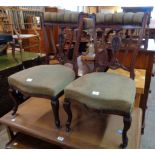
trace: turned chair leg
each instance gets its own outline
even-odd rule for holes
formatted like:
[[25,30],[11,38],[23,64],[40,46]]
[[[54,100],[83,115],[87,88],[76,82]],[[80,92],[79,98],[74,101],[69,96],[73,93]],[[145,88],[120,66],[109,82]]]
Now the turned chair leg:
[[22,40],[19,40],[18,43],[19,43],[20,51],[19,50],[20,54],[21,61],[23,64],[23,57],[22,53],[23,51]]
[[128,140],[127,133],[131,125],[132,120],[131,115],[127,115],[129,116],[124,116],[123,118],[124,126],[122,136],[122,141],[123,143],[119,146],[122,148],[126,148],[128,144]]
[[55,122],[56,127],[58,128],[62,127],[60,125],[59,112],[59,100],[56,98],[52,98],[51,101],[52,108],[54,116]]
[[15,90],[11,88],[9,90],[9,95],[13,101],[14,103],[13,109],[11,110],[13,110],[12,115],[15,115],[18,109],[19,103],[18,97]]
[[70,100],[67,98],[64,99],[64,104],[63,105],[64,109],[68,116],[68,118],[66,124],[66,132],[69,132],[71,130],[70,125],[71,125],[72,117],[71,104]]

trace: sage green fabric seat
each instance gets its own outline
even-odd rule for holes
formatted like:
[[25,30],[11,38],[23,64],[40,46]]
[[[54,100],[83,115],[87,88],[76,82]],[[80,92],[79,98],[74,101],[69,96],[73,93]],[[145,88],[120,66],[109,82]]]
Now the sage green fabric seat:
[[109,73],[94,72],[94,73],[87,74],[79,78],[71,83],[64,89],[65,97],[65,98],[69,98],[84,104],[92,108],[99,109],[112,110],[119,111],[127,113],[130,113],[132,109],[135,97],[136,89],[134,80],[131,79],[120,75]]
[[75,79],[75,75],[73,70],[68,67],[61,65],[39,65],[41,66],[37,66],[27,69],[24,70],[14,74],[8,77],[8,81],[10,85],[26,93],[33,94],[41,95],[54,96],[58,95],[69,83]]

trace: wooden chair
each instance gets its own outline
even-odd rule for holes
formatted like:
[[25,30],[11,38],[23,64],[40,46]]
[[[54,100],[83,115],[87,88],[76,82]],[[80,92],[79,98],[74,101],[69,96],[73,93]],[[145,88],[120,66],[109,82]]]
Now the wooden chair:
[[[37,47],[38,49],[37,53],[41,53],[40,44],[40,36],[38,32],[37,31],[36,23],[33,20],[34,14],[38,14],[37,13],[41,16],[41,12],[38,12],[40,13],[30,10],[22,10],[14,8],[10,8],[0,7],[0,16],[3,16],[3,20],[1,20],[3,32],[4,32],[8,33],[12,35],[13,41],[11,42],[10,43],[12,50],[12,55],[13,57],[16,62],[20,62],[19,61],[16,57],[16,52],[18,51],[20,52],[21,62],[23,61],[22,55],[23,49],[28,49],[33,47]],[[36,40],[31,43],[31,44],[34,44],[30,46],[25,44],[27,43],[26,42],[29,40],[27,39],[31,39]],[[22,18],[22,19],[19,18],[23,17]],[[22,17],[21,15],[22,13]],[[30,32],[31,30],[31,34]],[[23,33],[24,32],[26,33]]]
[[[67,66],[59,64],[55,65],[42,65],[23,70],[8,77],[8,81],[10,86],[9,93],[12,98],[14,102],[14,106],[12,115],[15,115],[17,111],[19,103],[20,103],[20,97],[16,92],[17,90],[23,94],[25,95],[32,96],[36,96],[51,99],[51,103],[54,115],[55,120],[55,124],[57,128],[60,128],[59,111],[59,98],[63,93],[63,89],[71,82],[75,79],[75,74],[73,70],[76,66],[74,62],[76,55],[75,53],[73,61],[65,61],[68,63]],[[82,20],[84,15],[83,13],[79,13],[75,14],[71,12],[66,14],[52,13],[44,13],[43,27],[45,39],[45,43],[47,47],[51,43],[48,37],[49,30],[47,33],[47,27],[50,31],[50,35],[52,42],[53,48],[55,48],[54,41],[53,43],[52,26],[55,25],[60,25],[64,27],[68,26],[66,27],[78,28],[79,32],[79,39],[82,27]],[[79,47],[79,45],[77,41],[74,48],[76,52],[77,51]],[[68,68],[71,66],[69,63],[73,64],[72,68]],[[65,17],[65,16],[69,17],[66,19],[61,17]],[[60,47],[62,47],[62,42],[60,42]]]
[[64,63],[66,58],[69,59],[67,58],[68,56],[71,61],[72,57],[72,53],[74,48],[73,39],[73,28],[64,28],[64,27],[62,28],[61,26],[60,31],[58,37],[58,44],[56,44],[56,51],[54,51],[55,58],[58,59],[59,62],[63,64]]
[[[70,83],[64,90],[65,97],[64,102],[64,109],[67,113],[68,117],[66,124],[66,131],[68,132],[72,129],[70,128],[72,119],[71,102],[73,100],[85,105],[87,107],[94,109],[101,112],[123,116],[124,127],[122,134],[122,143],[119,147],[123,148],[127,147],[128,143],[127,131],[129,130],[132,120],[131,115],[135,98],[136,89],[134,79],[135,75],[134,70],[134,66],[139,49],[142,43],[145,28],[147,20],[147,14],[141,13],[133,13],[131,14],[125,13],[119,14],[102,14],[92,15],[94,22],[92,25],[92,21],[86,24],[88,28],[94,29],[93,34],[93,38],[95,50],[95,58],[94,63],[95,67],[94,70],[95,72],[87,74]],[[130,78],[124,76],[106,72],[107,68],[114,69],[122,68],[130,73]],[[124,29],[138,29],[139,35],[136,37],[129,37],[122,35]],[[118,54],[121,53],[124,59],[128,58],[128,53],[132,52],[132,60],[128,66],[123,64],[124,60],[119,61]],[[97,38],[96,33],[96,28],[100,28],[102,30],[103,34],[101,38]],[[113,33],[111,38],[107,39],[107,27]]]
[[0,8],[0,55],[7,54],[8,42],[10,42],[14,39],[12,39],[12,35],[11,34],[7,34],[9,33],[5,30],[8,29],[9,31],[10,27],[5,26],[4,24],[8,22],[8,16],[5,11],[6,10],[4,10]]

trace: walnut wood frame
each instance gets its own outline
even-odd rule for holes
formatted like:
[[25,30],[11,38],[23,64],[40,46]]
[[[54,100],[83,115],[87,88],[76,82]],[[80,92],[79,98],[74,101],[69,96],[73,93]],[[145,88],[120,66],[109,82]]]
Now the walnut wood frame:
[[[51,100],[51,104],[55,120],[55,124],[57,128],[61,128],[59,116],[59,97],[63,95],[65,93],[62,91],[55,96],[51,96],[39,94],[33,94],[26,92],[24,92],[17,87],[10,85],[9,92],[9,94],[12,99],[14,103],[14,106],[12,110],[13,110],[12,115],[15,116],[18,109],[18,107],[21,102],[20,98],[22,98],[22,97],[18,95],[17,91],[18,91],[22,94],[31,97],[36,97],[47,98]],[[69,24],[63,23],[45,23],[43,20],[42,22],[44,34],[46,47],[49,46],[48,41],[49,43],[48,36],[46,27],[52,28],[53,25],[57,25],[65,27],[71,27],[72,29],[77,28],[78,28],[78,33],[77,40],[80,40],[80,38],[82,30],[83,22],[83,18],[86,17],[86,14],[82,13],[79,14],[79,19],[77,23],[76,24],[68,23]],[[80,43],[76,42],[74,48],[73,61],[71,62],[75,71],[75,72],[77,76],[77,64],[76,59],[78,54],[79,44]],[[52,43],[54,50],[55,48],[55,46],[52,31],[50,31],[51,39],[51,45]],[[46,53],[47,59],[45,60],[48,60],[48,53]]]
[[[134,69],[136,58],[137,55],[140,50],[140,46],[142,42],[142,40],[144,36],[144,31],[147,21],[147,14],[145,14],[142,25],[141,27],[136,27],[135,25],[127,28],[140,28],[140,33],[138,39],[137,45],[133,51],[133,58],[132,56],[130,67],[126,68],[126,67],[121,65],[120,63],[118,66],[118,64],[114,62],[115,67],[111,66],[114,63],[106,62],[105,61],[106,67],[108,67],[114,69],[121,68],[126,70],[130,72],[130,78],[133,79],[134,79],[135,75],[134,73]],[[131,125],[132,120],[130,111],[129,113],[116,110],[108,110],[102,109],[99,111],[103,111],[104,113],[118,115],[123,116],[123,120],[124,126],[122,134],[122,143],[120,146],[120,148],[126,148],[128,144],[128,140],[127,133]],[[63,105],[64,109],[67,114],[66,130],[66,132],[69,132],[71,129],[72,116],[71,105],[71,101],[74,100],[68,97],[64,99],[64,103]],[[105,25],[99,24],[101,25],[96,25],[96,16],[94,13],[91,17],[93,18],[94,22],[94,43],[96,55],[97,55],[98,47],[96,46],[97,40],[96,32],[96,28],[100,27],[101,28],[109,28],[109,27],[117,31],[118,30],[124,28],[126,28],[126,26],[116,25]],[[112,50],[116,51],[120,51],[120,48],[117,48],[116,44],[117,46],[117,40],[118,39],[114,40],[114,46],[112,44]],[[103,46],[103,51],[107,51],[106,50]],[[77,40],[78,43],[81,40]],[[112,61],[113,59],[109,60]],[[104,66],[99,66],[102,67]],[[94,71],[96,71],[95,69]]]

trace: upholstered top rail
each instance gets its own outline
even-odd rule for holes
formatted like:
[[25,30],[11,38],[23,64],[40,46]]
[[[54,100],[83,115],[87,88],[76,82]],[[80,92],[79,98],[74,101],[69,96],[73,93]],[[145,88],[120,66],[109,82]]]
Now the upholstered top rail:
[[131,12],[123,13],[123,12],[121,13],[113,13],[115,14],[110,13],[106,14],[102,13],[97,13],[96,16],[96,24],[114,25],[133,25],[142,26],[143,20],[145,15],[144,12],[139,12],[135,13]]
[[44,15],[44,22],[47,23],[77,23],[79,18],[79,14],[81,13],[75,12],[65,12],[61,13],[57,12],[58,13],[54,12],[45,12]]

